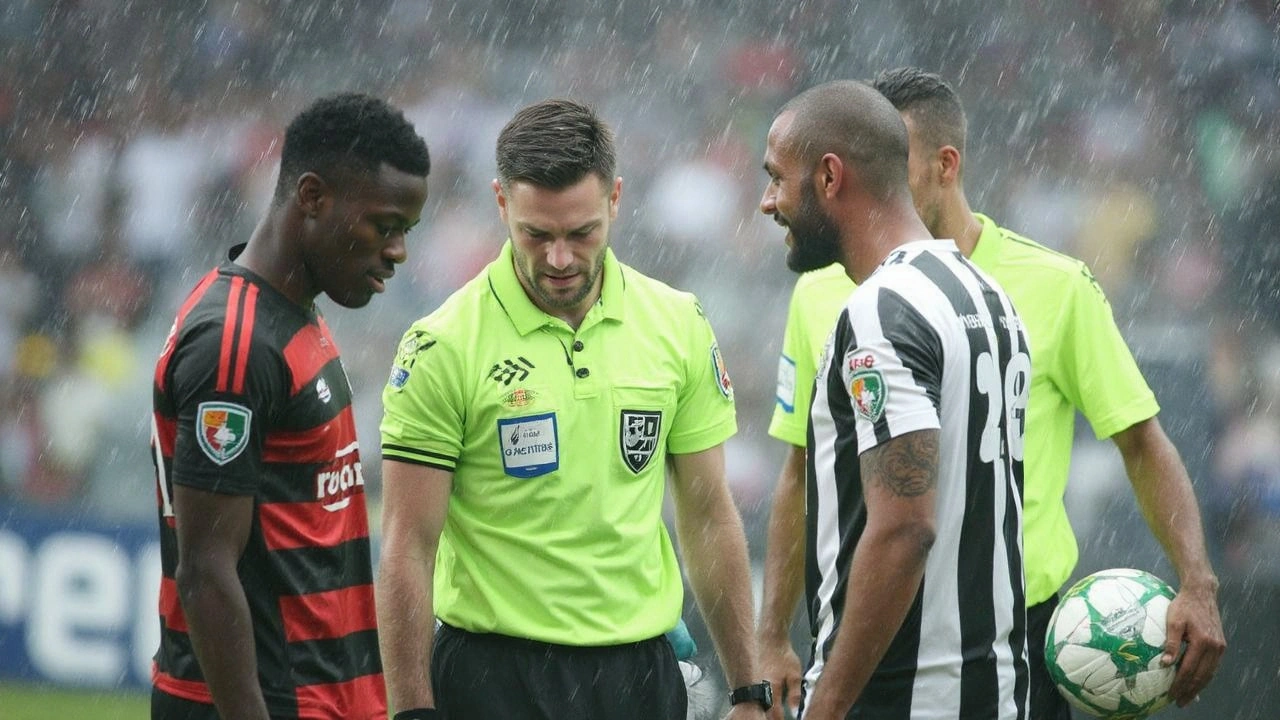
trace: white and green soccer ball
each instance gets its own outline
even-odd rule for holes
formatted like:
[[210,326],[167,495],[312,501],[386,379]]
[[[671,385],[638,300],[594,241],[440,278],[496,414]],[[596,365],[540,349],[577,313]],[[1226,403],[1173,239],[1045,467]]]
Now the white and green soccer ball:
[[1142,719],[1166,706],[1171,701],[1167,694],[1176,673],[1176,665],[1163,666],[1161,662],[1166,634],[1166,613],[1175,593],[1170,586],[1154,575],[1136,569],[1109,569],[1082,578],[1064,594],[1049,623],[1045,652],[1048,670],[1060,691],[1073,706],[1088,714],[1113,720]]

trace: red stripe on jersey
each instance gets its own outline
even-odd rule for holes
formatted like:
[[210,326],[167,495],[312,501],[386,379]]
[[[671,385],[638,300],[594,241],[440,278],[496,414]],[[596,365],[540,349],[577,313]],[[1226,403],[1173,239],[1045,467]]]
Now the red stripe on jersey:
[[165,628],[184,633],[188,632],[188,627],[184,612],[182,608],[175,579],[165,577],[161,579],[159,598],[159,613],[162,617]]
[[256,305],[259,289],[256,284],[248,284],[244,301],[244,309],[238,332],[238,340],[237,357],[232,392],[236,394],[244,394],[244,384],[256,313]]
[[216,389],[221,392],[229,391],[234,342],[237,335],[237,318],[245,283],[244,279],[240,277],[232,277],[228,296],[220,351],[216,384]]
[[291,394],[296,394],[316,376],[325,364],[338,356],[337,346],[330,335],[326,325],[321,318],[319,324],[309,324],[297,332],[285,348],[283,353],[292,376]]
[[366,584],[341,589],[296,596],[280,597],[280,610],[286,636],[289,642],[335,639],[357,632],[374,629],[376,625],[373,586]]
[[386,691],[383,675],[379,673],[360,677],[349,681],[330,684],[303,686],[296,688],[299,711],[299,720],[329,720],[334,717],[352,720],[386,720]]
[[349,405],[332,419],[321,425],[303,431],[287,432],[280,431],[269,432],[265,440],[262,455],[263,462],[296,464],[329,463],[337,461],[337,453],[355,442],[357,437],[352,409]]
[[358,485],[344,493],[328,494],[321,500],[291,503],[266,503],[259,506],[259,520],[264,542],[268,550],[275,551],[304,548],[331,547],[368,536],[368,525],[363,487]]
[[207,685],[204,682],[178,679],[167,673],[160,671],[157,665],[153,661],[152,676],[152,684],[161,691],[174,696],[195,702],[212,705],[213,700]]
[[175,321],[165,342],[155,370],[155,383],[162,393],[165,389],[165,377],[169,361],[176,346],[176,338],[184,323],[187,316],[219,276],[216,269],[205,275],[188,296],[180,308],[176,316]]

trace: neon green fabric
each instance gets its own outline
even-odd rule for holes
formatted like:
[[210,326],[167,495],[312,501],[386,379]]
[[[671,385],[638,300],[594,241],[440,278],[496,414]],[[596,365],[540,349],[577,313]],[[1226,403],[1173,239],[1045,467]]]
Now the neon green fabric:
[[[1158,405],[1120,333],[1106,297],[1083,262],[1051,250],[977,215],[984,228],[970,260],[1000,283],[1012,299],[1026,329],[1031,350],[1033,374],[1025,435],[1024,494],[1024,555],[1028,606],[1048,600],[1070,576],[1078,559],[1078,548],[1063,502],[1068,475],[1076,409],[1084,415],[1098,438],[1106,438],[1158,414]],[[795,445],[805,445],[814,371],[826,338],[854,286],[838,265],[803,275],[793,292],[781,363],[794,362],[794,400],[789,411],[783,401],[783,373],[780,368],[779,396],[769,430],[772,436]]]
[[383,395],[382,449],[385,458],[453,471],[453,492],[437,559],[434,610],[443,621],[465,629],[581,646],[619,644],[659,636],[678,624],[683,600],[682,577],[662,516],[667,454],[695,453],[721,444],[737,430],[732,391],[710,327],[694,297],[637,273],[606,253],[601,300],[589,311],[578,331],[535,307],[518,282],[508,242],[497,259],[433,313],[413,324],[405,335]]

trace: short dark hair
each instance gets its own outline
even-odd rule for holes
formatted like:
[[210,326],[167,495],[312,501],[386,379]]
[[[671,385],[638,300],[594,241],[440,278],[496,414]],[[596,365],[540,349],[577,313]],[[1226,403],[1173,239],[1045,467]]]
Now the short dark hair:
[[309,171],[328,177],[345,172],[376,172],[384,163],[408,174],[425,177],[430,173],[430,158],[426,143],[400,111],[379,98],[360,93],[341,93],[319,99],[295,117],[286,130],[274,200],[281,201],[293,191],[298,176]]
[[549,189],[562,189],[575,184],[591,172],[597,175],[607,186],[615,177],[616,155],[613,132],[588,106],[568,99],[550,99],[527,106],[516,113],[499,134],[496,146],[496,156],[499,182],[506,188],[512,181],[525,181]]
[[887,98],[897,110],[910,116],[918,132],[934,149],[950,144],[963,154],[967,129],[967,120],[958,96],[951,85],[938,75],[915,67],[902,67],[878,73],[871,85]]
[[786,136],[790,151],[806,166],[813,166],[825,153],[833,153],[856,166],[869,192],[882,197],[910,191],[907,182],[908,139],[905,125],[899,114],[883,96],[865,83],[849,80],[830,82],[808,89],[785,104],[779,114],[790,111],[795,114]]

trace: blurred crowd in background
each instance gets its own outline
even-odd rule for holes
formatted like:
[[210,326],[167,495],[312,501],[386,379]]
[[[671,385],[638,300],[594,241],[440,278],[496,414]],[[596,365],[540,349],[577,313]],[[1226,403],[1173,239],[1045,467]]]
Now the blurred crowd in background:
[[[379,397],[399,335],[493,258],[504,237],[490,187],[496,133],[519,106],[554,95],[589,101],[617,130],[624,190],[612,244],[623,261],[701,297],[736,383],[741,433],[729,444],[730,475],[757,558],[782,447],[766,435],[787,301],[794,276],[785,269],[781,230],[758,212],[765,133],[779,104],[811,84],[911,64],[937,72],[957,86],[970,120],[964,183],[974,207],[1005,226],[1090,263],[1163,407],[1161,417],[1193,476],[1223,589],[1271,608],[1272,641],[1280,640],[1280,229],[1280,14],[1270,0],[1044,0],[894,1],[584,0],[372,0],[282,4],[263,0],[13,0],[0,9],[0,518],[7,505],[146,523],[155,515],[148,441],[153,364],[183,293],[234,244],[246,240],[270,198],[283,125],[317,95],[353,88],[385,96],[403,108],[429,143],[433,165],[423,223],[411,235],[411,257],[384,295],[359,312],[321,302],[339,341],[357,397],[364,471],[377,507]],[[1137,513],[1116,451],[1081,425],[1070,493],[1072,516],[1084,545],[1081,570],[1141,562],[1175,580]]]

